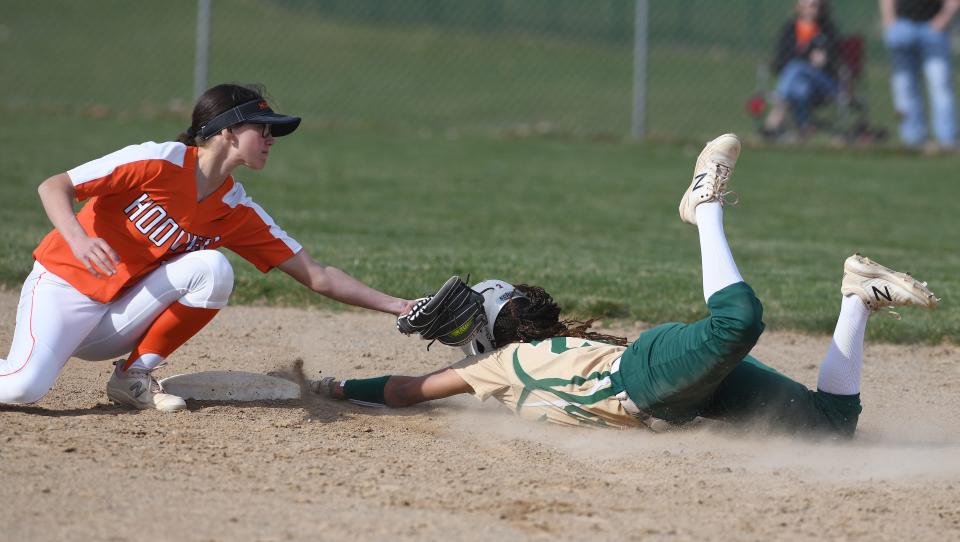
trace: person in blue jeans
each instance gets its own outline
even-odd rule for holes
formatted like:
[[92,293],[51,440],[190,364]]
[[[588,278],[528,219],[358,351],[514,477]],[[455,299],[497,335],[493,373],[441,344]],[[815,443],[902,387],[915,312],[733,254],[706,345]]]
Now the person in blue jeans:
[[773,72],[779,75],[773,105],[764,122],[764,135],[774,137],[781,135],[788,110],[792,115],[797,129],[803,134],[810,132],[810,114],[813,107],[818,103],[835,97],[840,90],[837,74],[836,30],[831,18],[827,0],[796,0],[795,15],[782,28],[771,67]]
[[891,84],[894,107],[900,121],[899,130],[901,141],[909,147],[923,147],[928,139],[920,75],[922,71],[928,91],[931,123],[936,141],[941,148],[955,149],[957,145],[955,99],[953,95],[950,42],[947,29],[952,18],[960,7],[960,0],[879,0],[884,29],[884,41],[891,55]]

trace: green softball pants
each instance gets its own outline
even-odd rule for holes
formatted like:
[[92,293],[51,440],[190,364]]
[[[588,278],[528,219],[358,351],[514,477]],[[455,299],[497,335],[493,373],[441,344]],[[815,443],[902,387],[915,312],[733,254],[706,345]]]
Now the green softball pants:
[[643,333],[623,354],[619,371],[613,377],[642,411],[674,424],[681,424],[700,417],[736,423],[761,423],[773,430],[791,433],[822,433],[852,437],[862,408],[858,395],[836,395],[813,390],[779,373],[749,355],[764,329],[761,304],[751,287],[741,281],[728,286],[712,295],[708,301],[710,316],[691,324],[673,323],[657,326]]

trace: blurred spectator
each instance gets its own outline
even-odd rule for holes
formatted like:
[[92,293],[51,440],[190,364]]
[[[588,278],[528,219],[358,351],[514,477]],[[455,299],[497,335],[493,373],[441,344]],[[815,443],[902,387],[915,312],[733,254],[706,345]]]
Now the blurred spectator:
[[779,76],[771,109],[764,121],[763,134],[769,137],[779,136],[783,131],[784,122],[789,109],[801,135],[810,131],[810,113],[813,106],[835,96],[841,90],[837,77],[836,30],[830,16],[830,11],[827,0],[797,0],[794,10],[795,14],[783,27],[776,48],[771,70]]
[[928,137],[919,72],[923,73],[929,94],[931,122],[937,142],[942,148],[956,148],[956,116],[951,79],[951,54],[947,28],[953,16],[960,7],[960,0],[880,0],[885,43],[890,52],[892,68],[891,82],[894,107],[900,120],[900,137],[903,143],[912,147],[922,147]]

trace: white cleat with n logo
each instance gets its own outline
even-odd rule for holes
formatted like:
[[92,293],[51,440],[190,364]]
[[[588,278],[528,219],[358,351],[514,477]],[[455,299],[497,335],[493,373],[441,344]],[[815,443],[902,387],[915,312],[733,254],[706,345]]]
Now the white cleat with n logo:
[[[696,224],[695,207],[701,203],[718,201],[722,204],[726,203],[724,198],[733,193],[726,192],[726,186],[732,174],[741,149],[740,141],[735,134],[729,133],[720,136],[707,143],[699,155],[695,167],[692,180],[679,205],[679,214],[683,221],[692,224]],[[730,204],[736,204],[734,199]]]
[[[117,370],[113,372],[107,386],[107,395],[109,400],[114,403],[130,406],[140,409],[155,409],[165,412],[175,412],[186,408],[186,403],[181,397],[166,393],[149,371],[131,369],[119,375]],[[125,360],[117,360],[113,365],[122,364]]]
[[871,311],[898,306],[916,306],[927,309],[934,309],[940,301],[927,287],[927,283],[918,281],[908,273],[897,272],[881,265],[859,254],[854,254],[845,260],[841,291],[842,295],[857,295]]

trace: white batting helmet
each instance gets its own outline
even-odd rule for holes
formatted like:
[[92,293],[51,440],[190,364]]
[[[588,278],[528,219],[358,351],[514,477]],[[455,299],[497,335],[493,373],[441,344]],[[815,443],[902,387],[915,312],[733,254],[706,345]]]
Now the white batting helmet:
[[493,336],[494,326],[497,316],[505,304],[512,299],[520,297],[527,297],[510,284],[504,281],[493,279],[488,279],[473,285],[471,289],[481,294],[484,299],[483,306],[487,321],[479,330],[474,338],[469,342],[460,347],[468,355],[474,355],[492,351],[498,347]]

